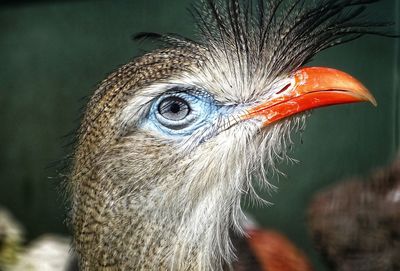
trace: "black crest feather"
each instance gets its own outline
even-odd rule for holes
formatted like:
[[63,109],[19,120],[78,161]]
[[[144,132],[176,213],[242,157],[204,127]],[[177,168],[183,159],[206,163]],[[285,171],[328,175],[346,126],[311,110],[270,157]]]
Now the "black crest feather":
[[[391,22],[378,22],[367,18],[367,7],[381,0],[199,0],[190,11],[195,19],[200,37],[200,41],[194,41],[175,34],[140,33],[135,36],[134,40],[153,40],[161,42],[167,47],[182,47],[196,54],[203,54],[205,49],[209,52],[207,56],[211,66],[210,70],[227,69],[222,71],[223,77],[229,72],[234,81],[228,83],[235,87],[247,82],[257,81],[262,76],[266,84],[273,83],[274,79],[292,72],[307,63],[318,53],[328,48],[355,40],[366,34],[395,37],[390,31]],[[225,66],[221,68],[221,60],[225,61]]]
[[246,65],[249,71],[263,69],[263,73],[273,78],[292,71],[307,63],[311,58],[321,51],[331,47],[351,41],[360,37],[365,34],[371,34],[387,36],[393,36],[389,33],[385,32],[392,23],[382,22],[370,22],[365,17],[366,6],[380,0],[322,0],[318,1],[296,0],[257,0],[253,1],[235,0],[202,0],[200,4],[195,5],[192,12],[195,17],[202,39],[202,43],[211,51],[223,49],[230,55],[235,54],[241,65]]

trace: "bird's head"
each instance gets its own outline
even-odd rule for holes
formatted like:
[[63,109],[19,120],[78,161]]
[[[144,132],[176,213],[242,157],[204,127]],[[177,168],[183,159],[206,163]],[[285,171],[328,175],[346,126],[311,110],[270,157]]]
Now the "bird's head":
[[[339,43],[349,41],[371,30],[368,24],[355,21],[365,8],[359,5],[374,1],[323,1],[311,7],[303,7],[304,1],[259,1],[254,5],[239,0],[222,1],[202,1],[205,6],[194,8],[201,40],[196,42],[173,35],[147,35],[161,39],[165,46],[147,54],[122,67],[102,82],[90,101],[80,131],[72,178],[73,212],[76,247],[86,263],[91,259],[104,260],[104,265],[123,261],[121,257],[134,250],[135,244],[141,244],[129,258],[137,265],[151,254],[160,261],[179,266],[193,262],[206,269],[230,260],[232,255],[229,238],[230,228],[240,229],[241,215],[240,200],[243,193],[252,193],[252,178],[266,183],[265,172],[274,167],[274,161],[284,155],[292,129],[301,126],[306,112],[312,109],[329,105],[367,101],[376,104],[374,98],[361,83],[346,73],[334,69],[318,67],[302,67],[318,52]],[[142,241],[139,231],[152,233],[148,239]],[[99,245],[105,243],[114,249],[107,251]],[[149,249],[154,246],[161,248],[155,252]]]

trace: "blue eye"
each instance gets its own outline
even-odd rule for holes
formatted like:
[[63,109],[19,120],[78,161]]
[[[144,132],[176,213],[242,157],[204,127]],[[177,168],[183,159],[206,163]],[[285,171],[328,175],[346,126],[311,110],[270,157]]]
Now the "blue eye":
[[178,86],[170,89],[164,94],[154,101],[151,107],[148,122],[147,124],[158,130],[171,135],[187,135],[191,133],[196,129],[211,120],[218,112],[218,107],[210,94],[203,90],[184,86]]

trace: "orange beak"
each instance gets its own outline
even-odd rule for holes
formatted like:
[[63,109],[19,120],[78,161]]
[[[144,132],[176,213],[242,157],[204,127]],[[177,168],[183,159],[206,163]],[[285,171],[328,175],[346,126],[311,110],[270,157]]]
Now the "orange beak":
[[299,70],[294,73],[290,82],[267,101],[249,109],[246,114],[241,117],[245,120],[262,116],[265,120],[263,125],[266,126],[272,123],[295,114],[308,110],[321,107],[338,104],[361,102],[365,101],[370,102],[375,106],[377,105],[376,101],[372,94],[356,79],[345,73],[335,69],[319,67],[307,67]]

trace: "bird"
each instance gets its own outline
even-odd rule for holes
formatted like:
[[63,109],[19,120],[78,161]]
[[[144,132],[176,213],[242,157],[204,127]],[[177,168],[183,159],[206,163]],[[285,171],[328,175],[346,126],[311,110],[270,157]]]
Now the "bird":
[[313,199],[308,209],[308,222],[311,234],[317,249],[334,269],[338,271],[371,271],[400,270],[400,161],[398,157],[392,164],[375,170],[366,177],[354,177],[341,182],[316,194]]
[[[276,169],[276,164],[287,156],[287,149],[292,144],[291,135],[303,127],[310,110],[331,105],[361,102],[369,102],[376,106],[376,100],[362,83],[347,73],[332,68],[305,66],[315,55],[328,48],[354,40],[366,34],[381,34],[387,24],[365,21],[365,8],[377,0],[326,0],[309,2],[301,0],[259,0],[255,1],[233,0],[200,0],[190,9],[196,23],[196,38],[190,39],[177,34],[139,33],[134,39],[155,41],[159,46],[155,49],[145,53],[119,68],[100,83],[88,102],[76,138],[67,190],[71,204],[69,219],[73,236],[73,244],[81,270],[233,270],[241,256],[235,246],[235,235],[245,239],[246,217],[241,208],[242,197],[247,196],[256,201],[264,202],[254,187],[254,181],[271,187],[266,174]],[[251,232],[246,235],[263,236]]]

